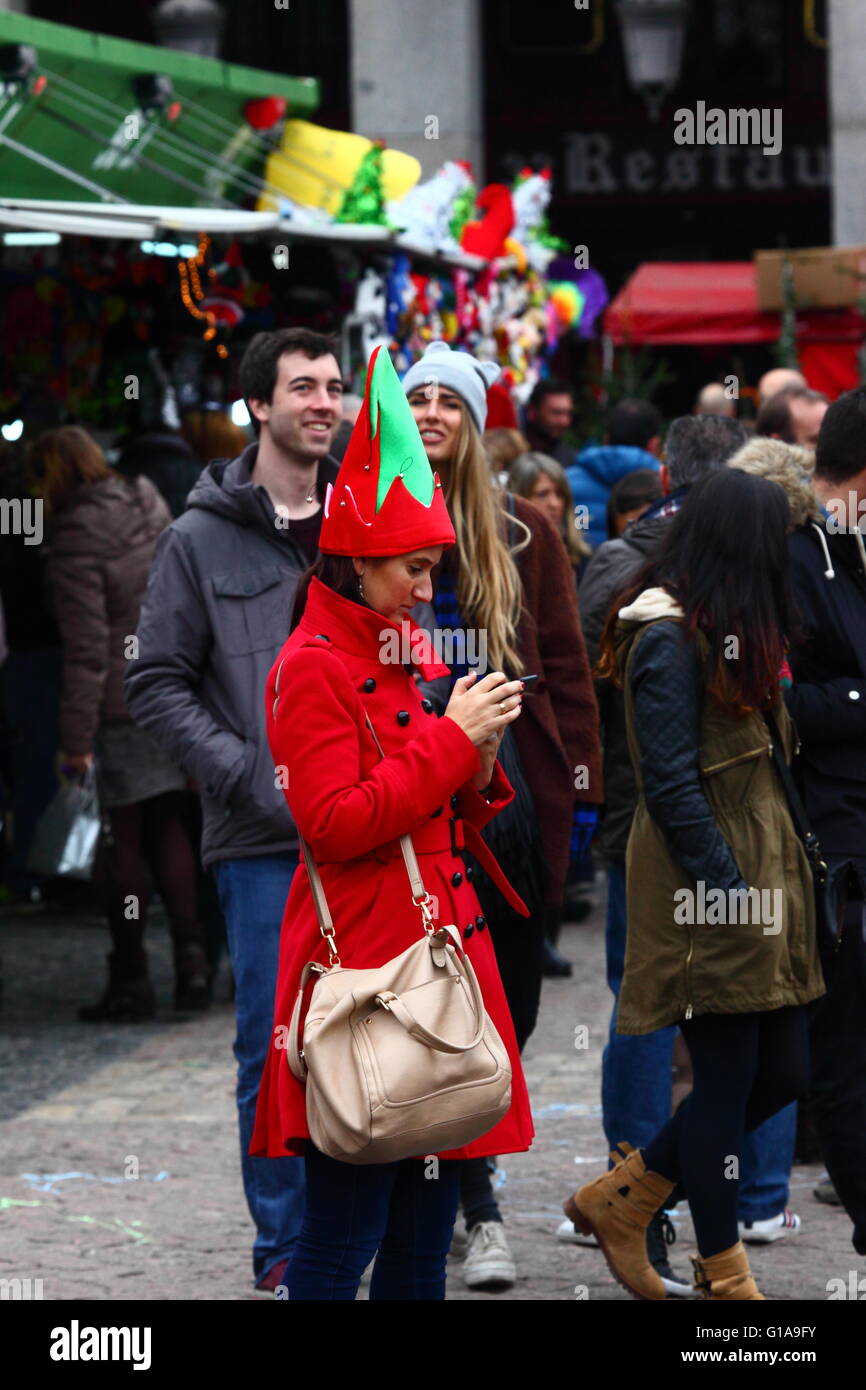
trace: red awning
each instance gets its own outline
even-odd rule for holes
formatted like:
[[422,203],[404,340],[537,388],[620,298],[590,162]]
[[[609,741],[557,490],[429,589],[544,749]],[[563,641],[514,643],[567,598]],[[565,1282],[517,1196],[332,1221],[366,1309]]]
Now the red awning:
[[644,263],[633,274],[604,314],[604,330],[618,346],[626,343],[655,345],[772,342],[779,337],[779,316],[775,313],[761,313],[758,308],[754,267],[751,262],[659,263]]
[[[755,269],[752,262],[721,262],[675,263],[660,262],[642,264],[629,279],[604,314],[604,331],[618,346],[629,342],[635,345],[696,345],[774,342],[780,335],[780,314],[758,310]],[[797,316],[797,337],[801,342],[860,342],[864,335],[864,319],[850,308],[800,311]]]

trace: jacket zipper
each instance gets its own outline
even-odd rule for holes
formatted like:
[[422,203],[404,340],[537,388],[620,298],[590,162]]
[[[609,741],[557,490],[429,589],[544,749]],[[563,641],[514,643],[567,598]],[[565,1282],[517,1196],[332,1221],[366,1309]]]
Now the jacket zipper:
[[731,767],[748,760],[754,759],[765,753],[772,755],[772,742],[716,764],[700,768],[701,775],[707,775]]
[[690,940],[689,944],[689,948],[686,959],[686,984],[687,1002],[685,1014],[685,1019],[688,1020],[692,1018],[693,1012],[693,1004],[687,1000],[691,992],[691,965],[694,949],[694,928],[690,925],[689,936]]

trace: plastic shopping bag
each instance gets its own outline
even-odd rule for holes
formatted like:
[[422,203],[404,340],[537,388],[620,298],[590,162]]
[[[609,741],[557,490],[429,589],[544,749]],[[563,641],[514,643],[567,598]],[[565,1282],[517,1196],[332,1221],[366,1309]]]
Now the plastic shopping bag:
[[80,781],[63,784],[37,823],[28,858],[28,869],[32,873],[46,877],[67,877],[89,881],[92,875],[101,826],[95,770],[91,765]]

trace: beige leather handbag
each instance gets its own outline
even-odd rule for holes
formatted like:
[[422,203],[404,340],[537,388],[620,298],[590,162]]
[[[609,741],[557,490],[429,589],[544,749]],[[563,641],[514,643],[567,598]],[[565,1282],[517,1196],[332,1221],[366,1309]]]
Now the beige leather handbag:
[[[385,1163],[462,1147],[489,1131],[507,1113],[511,1099],[511,1068],[506,1048],[486,1012],[477,979],[455,926],[437,926],[409,835],[400,840],[414,905],[420,910],[422,933],[418,941],[377,969],[344,969],[337,951],[334,928],[318,869],[306,843],[300,840],[322,935],[329,946],[329,966],[309,962],[304,968],[290,1024],[287,1051],[291,1073],[306,1086],[306,1112],[311,1139],[319,1150],[334,1159],[355,1164]],[[313,977],[315,982],[299,1046],[300,1020],[306,988]]]

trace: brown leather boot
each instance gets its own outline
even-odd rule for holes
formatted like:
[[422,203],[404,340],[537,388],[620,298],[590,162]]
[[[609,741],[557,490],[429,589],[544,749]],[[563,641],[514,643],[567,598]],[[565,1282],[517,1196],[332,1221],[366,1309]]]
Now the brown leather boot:
[[751,1273],[747,1255],[742,1242],[738,1241],[735,1245],[716,1255],[705,1259],[701,1257],[693,1258],[696,1290],[704,1300],[765,1300],[765,1296],[759,1292]]
[[564,1212],[583,1233],[595,1235],[614,1276],[623,1287],[635,1297],[651,1300],[665,1300],[668,1294],[660,1277],[648,1260],[646,1231],[653,1217],[673,1190],[673,1183],[647,1170],[640,1152],[624,1141],[617,1147],[624,1152],[611,1152],[611,1158],[617,1166],[576,1192],[564,1204]]

